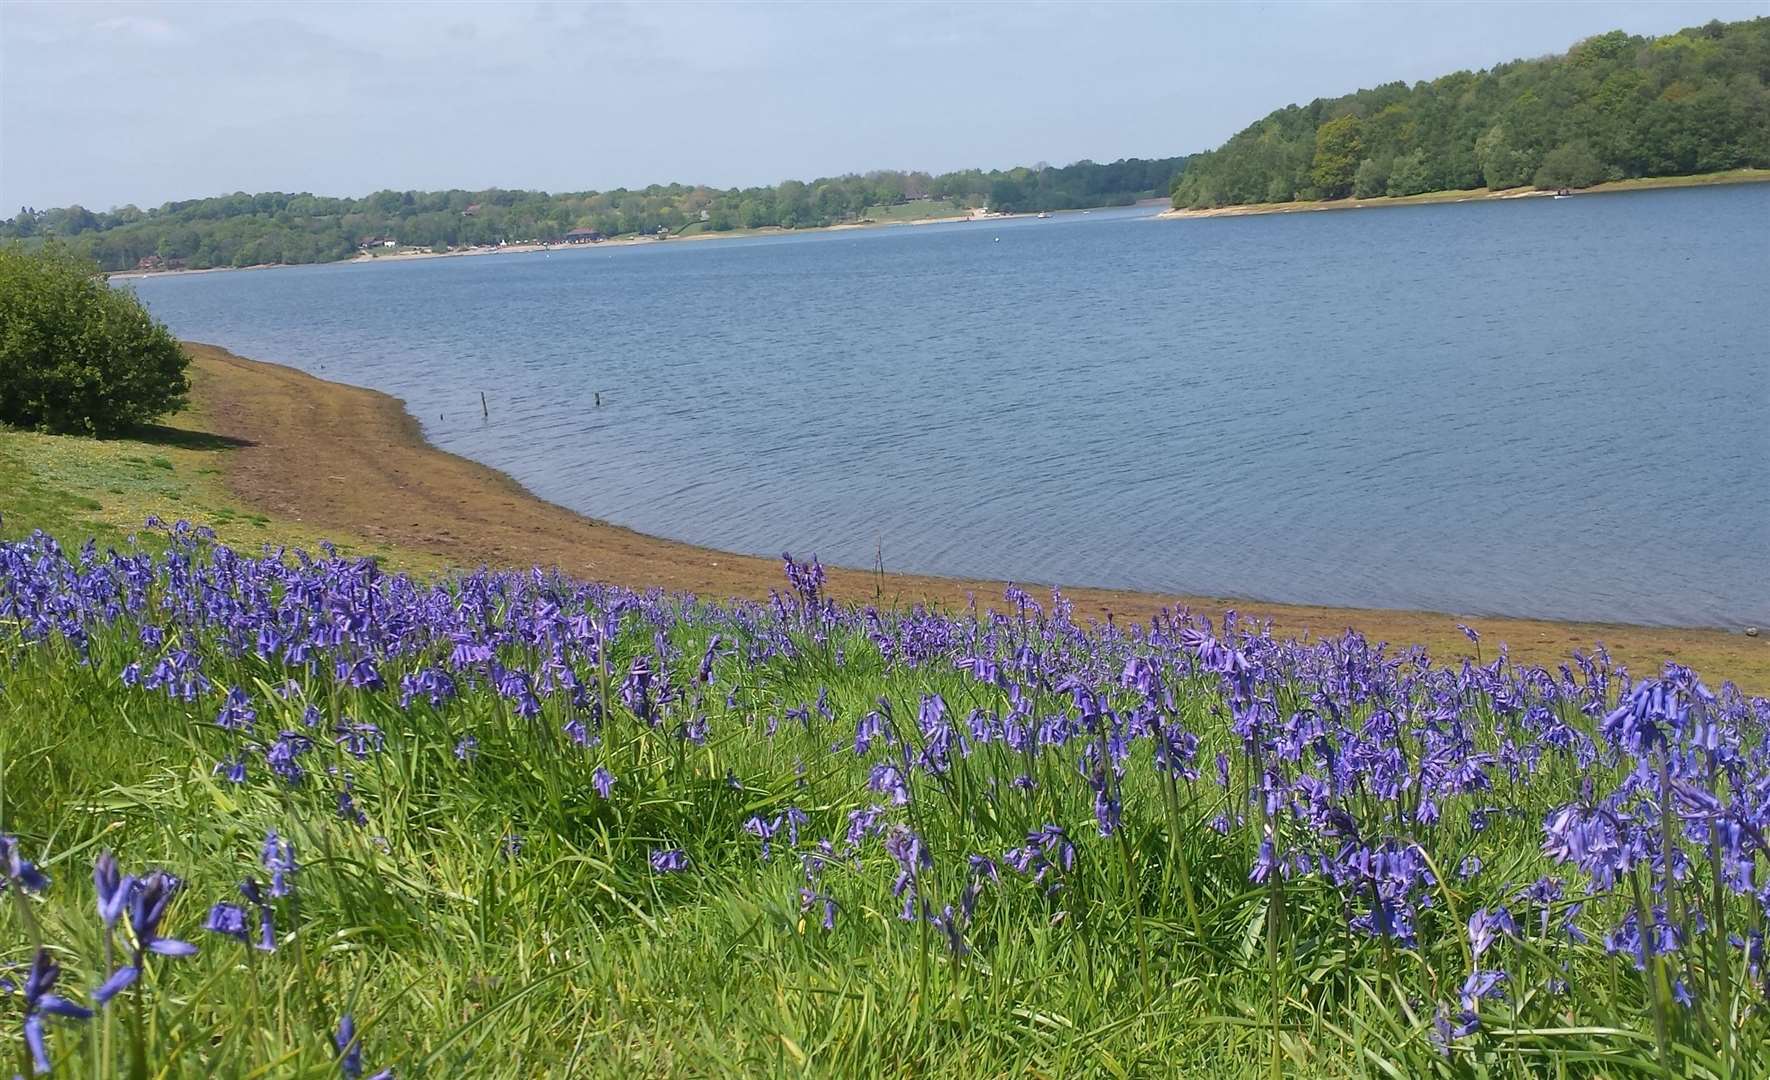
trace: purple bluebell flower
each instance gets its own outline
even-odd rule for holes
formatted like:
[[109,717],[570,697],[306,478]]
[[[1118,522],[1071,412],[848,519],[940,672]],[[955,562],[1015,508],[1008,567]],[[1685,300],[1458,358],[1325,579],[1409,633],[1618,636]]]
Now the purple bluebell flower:
[[809,822],[809,817],[804,810],[791,805],[786,808],[783,815],[788,831],[788,840],[789,844],[796,847],[799,842],[799,828]]
[[313,744],[311,740],[297,732],[283,731],[266,751],[266,763],[275,774],[291,787],[299,787],[306,774],[299,761],[300,757],[312,749]]
[[897,766],[887,763],[879,763],[872,768],[868,780],[868,787],[873,791],[889,795],[894,804],[903,805],[910,801],[910,790],[904,774]]
[[276,937],[273,909],[259,882],[252,877],[241,882],[239,889],[242,896],[251,904],[258,915],[259,923],[259,939],[254,946],[262,952],[276,952]]
[[469,734],[464,736],[456,743],[453,753],[458,760],[469,763],[477,757],[479,741],[475,736]]
[[140,879],[131,891],[126,912],[137,943],[130,962],[114,971],[93,994],[93,1000],[102,1005],[136,981],[148,952],[177,958],[197,954],[197,947],[185,941],[161,936],[159,930],[168,906],[182,884],[179,879],[163,870],[154,870]]
[[50,878],[35,867],[34,863],[24,858],[17,837],[0,833],[0,861],[9,880],[27,892],[37,893],[49,887]]
[[250,731],[255,725],[258,714],[249,696],[240,688],[232,688],[228,692],[215,720],[217,726],[234,731]]
[[68,1019],[86,1019],[92,1017],[92,1011],[69,1001],[54,992],[60,973],[59,965],[55,964],[46,950],[40,948],[35,951],[32,964],[21,987],[17,987],[23,998],[23,1034],[32,1059],[34,1072],[40,1075],[51,1072],[51,1063],[48,1057],[43,1020],[45,1016],[56,1016]]
[[853,751],[856,756],[864,756],[870,751],[873,741],[882,737],[889,739],[883,717],[877,711],[871,711],[862,715],[857,722],[853,744]]
[[903,897],[904,905],[900,917],[905,921],[914,921],[914,906],[919,898],[918,879],[922,871],[933,869],[933,859],[922,837],[906,826],[898,825],[887,830],[884,842],[885,849],[897,865],[898,873],[892,888],[893,895]]
[[1508,981],[1509,976],[1503,971],[1477,969],[1470,974],[1463,985],[1461,992],[1461,1004],[1465,1012],[1473,1013],[1477,1011],[1481,1001],[1490,997],[1504,999],[1503,984]]
[[660,874],[682,872],[688,868],[689,859],[681,849],[655,849],[650,853],[649,862],[653,871]]
[[348,753],[359,760],[366,758],[371,752],[379,752],[384,749],[385,743],[383,734],[377,725],[370,723],[360,723],[352,721],[347,717],[334,729],[338,744]]
[[102,851],[95,860],[93,872],[98,916],[107,932],[113,929],[127,905],[135,885],[135,877],[121,875],[115,857],[108,851]]
[[782,822],[778,817],[771,820],[758,815],[754,815],[744,822],[744,830],[760,839],[760,857],[762,861],[768,861],[770,857],[770,841]]
[[882,806],[875,805],[866,808],[850,811],[848,818],[848,826],[845,836],[845,843],[850,850],[858,848],[865,838],[879,831],[885,810]]
[[1477,909],[1469,919],[1468,926],[1472,955],[1478,962],[1483,954],[1501,935],[1517,938],[1518,929],[1510,912],[1502,905],[1491,910],[1484,908]]
[[220,776],[224,781],[234,784],[244,784],[248,778],[247,756],[243,751],[231,757],[224,759],[216,764],[213,769],[213,774]]
[[1112,837],[1122,821],[1122,802],[1109,791],[1109,786],[1102,777],[1094,789],[1094,810],[1099,832],[1102,837]]
[[[362,1048],[353,1018],[349,1013],[340,1018],[339,1026],[334,1038],[334,1044],[338,1052],[341,1075],[347,1080],[361,1080],[363,1069],[361,1058]],[[368,1080],[391,1080],[394,1071],[389,1068],[374,1074]]]
[[293,841],[281,837],[273,830],[267,833],[262,849],[261,862],[270,877],[269,893],[272,897],[283,898],[294,894],[294,879],[299,870]]
[[940,913],[929,916],[931,923],[941,931],[950,952],[955,956],[962,957],[968,954],[969,950],[964,939],[959,915],[955,913],[951,904],[944,906]]
[[336,813],[340,819],[361,827],[368,825],[368,817],[357,805],[354,799],[354,783],[351,775],[345,774],[337,796]]
[[616,777],[605,768],[599,766],[593,772],[591,778],[591,784],[601,798],[608,799],[616,782]]
[[227,902],[218,902],[211,908],[203,928],[207,931],[234,938],[242,943],[250,943],[246,912],[240,906]]
[[800,889],[801,903],[801,912],[809,911],[813,906],[821,906],[821,925],[824,930],[829,931],[834,929],[839,905],[832,897],[811,887],[804,887]]

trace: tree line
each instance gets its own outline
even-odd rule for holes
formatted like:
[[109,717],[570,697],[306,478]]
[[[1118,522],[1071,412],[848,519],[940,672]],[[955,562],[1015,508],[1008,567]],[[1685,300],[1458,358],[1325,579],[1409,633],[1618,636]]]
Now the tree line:
[[1412,195],[1436,190],[1581,187],[1623,178],[1687,175],[1745,167],[1770,167],[1770,16],[1734,23],[1713,22],[1654,39],[1614,31],[1584,40],[1561,55],[1501,64],[1481,72],[1462,71],[1410,86],[1397,82],[1271,112],[1215,150],[1193,156],[1171,190],[1174,206],[1200,208],[1254,203]]
[[691,226],[717,231],[774,226],[793,229],[861,220],[874,210],[918,200],[944,200],[959,208],[985,206],[1006,211],[1039,211],[1128,204],[1140,198],[1167,195],[1185,157],[993,170],[969,170],[933,175],[924,172],[880,171],[760,187],[723,189],[676,184],[598,192],[562,193],[516,190],[380,191],[363,198],[335,198],[303,193],[244,193],[175,202],[145,210],[130,206],[98,213],[77,205],[43,212],[27,208],[0,224],[0,238],[36,242],[51,236],[108,270],[132,269],[143,263],[194,268],[323,262],[351,257],[368,241],[385,239],[434,249],[560,239],[572,229],[591,229],[605,236],[676,233]]

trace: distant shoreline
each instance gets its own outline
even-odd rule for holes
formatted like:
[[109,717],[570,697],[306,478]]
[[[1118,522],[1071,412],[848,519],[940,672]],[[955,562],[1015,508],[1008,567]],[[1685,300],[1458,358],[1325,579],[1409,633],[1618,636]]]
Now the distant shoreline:
[[[108,280],[133,280],[171,276],[266,270],[306,266],[328,266],[533,253],[696,242],[714,240],[892,228],[907,228],[984,221],[998,221],[1037,218],[1038,211],[952,215],[900,221],[859,221],[790,229],[778,226],[657,237],[653,235],[623,236],[585,244],[515,244],[461,248],[443,252],[415,251],[376,255],[360,253],[350,258],[310,263],[267,263],[241,267],[113,271],[106,274]],[[1079,214],[1097,210],[1117,210],[1127,206],[1105,206],[1045,211],[1050,216]],[[1154,198],[1135,201],[1128,207],[1163,205],[1169,200]]]
[[[1302,200],[1278,203],[1259,203],[1197,209],[1170,209],[1157,216],[1162,219],[1229,217],[1447,203],[1520,200],[1555,196],[1555,191],[1532,188],[1515,188],[1495,191],[1485,188],[1429,192],[1411,196],[1356,198],[1333,200]],[[1602,194],[1626,191],[1770,182],[1770,169],[1738,169],[1721,172],[1681,176],[1640,178],[1602,183],[1574,191],[1573,195]]]

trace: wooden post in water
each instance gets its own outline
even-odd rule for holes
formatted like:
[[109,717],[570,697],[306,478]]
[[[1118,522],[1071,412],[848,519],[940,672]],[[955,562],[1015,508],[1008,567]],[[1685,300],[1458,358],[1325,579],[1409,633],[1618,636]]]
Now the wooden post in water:
[[489,409],[487,405],[486,397],[484,391],[480,391],[480,395],[482,403],[482,416],[489,419]]

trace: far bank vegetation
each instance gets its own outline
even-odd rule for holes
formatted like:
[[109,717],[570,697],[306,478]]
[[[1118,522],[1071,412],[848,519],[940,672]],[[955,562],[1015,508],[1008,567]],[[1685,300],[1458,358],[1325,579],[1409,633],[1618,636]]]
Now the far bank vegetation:
[[1275,111],[1231,138],[1222,148],[1192,157],[1171,191],[1175,208],[1204,208],[1289,201],[1408,196],[1442,190],[1584,187],[1620,179],[1681,176],[1770,165],[1770,17],[1731,23],[1714,22],[1654,39],[1615,31],[1582,41],[1562,55],[1500,64],[1481,72],[1462,71],[1410,86],[1397,82]]
[[517,190],[380,191],[361,198],[337,198],[304,193],[244,193],[172,202],[145,211],[132,205],[98,213],[77,205],[42,211],[27,207],[0,223],[0,245],[11,239],[30,247],[52,237],[109,271],[207,268],[336,261],[356,254],[412,247],[434,250],[564,240],[568,235],[614,237],[773,228],[794,229],[867,221],[907,220],[983,206],[1012,213],[1132,204],[1139,199],[1165,196],[1187,159],[1177,157],[992,170],[973,169],[941,174],[888,170],[757,187],[724,189],[681,184],[563,193]]

